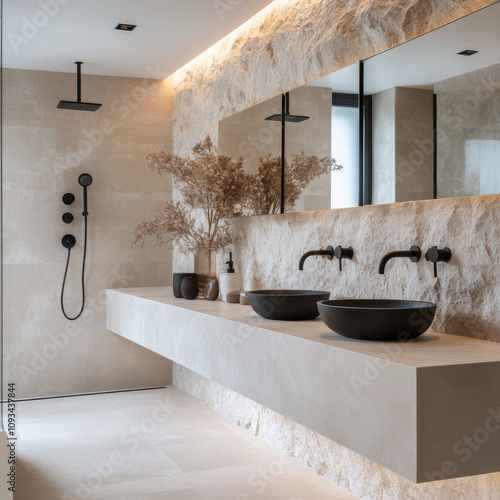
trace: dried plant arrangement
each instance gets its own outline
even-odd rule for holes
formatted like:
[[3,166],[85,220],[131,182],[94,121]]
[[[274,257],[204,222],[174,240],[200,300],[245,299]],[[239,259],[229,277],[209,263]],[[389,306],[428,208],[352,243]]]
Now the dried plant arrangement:
[[[249,187],[248,209],[254,215],[276,214],[280,212],[281,202],[281,157],[273,157],[270,153],[259,158],[258,173],[254,175]],[[315,179],[332,171],[342,170],[342,165],[336,164],[336,160],[328,157],[320,158],[314,155],[305,155],[302,151],[301,155],[293,155],[291,164],[285,160],[285,210],[292,210],[304,189]]]
[[[145,220],[136,226],[133,242],[134,247],[143,247],[146,238],[151,238],[156,246],[172,242],[185,252],[205,252],[209,254],[224,249],[233,242],[226,223],[223,219],[240,215],[247,202],[249,182],[249,175],[244,172],[243,159],[234,162],[229,156],[221,155],[208,135],[205,140],[192,147],[192,158],[187,158],[165,152],[152,154],[146,157],[148,168],[160,175],[171,174],[177,189],[182,195],[182,201],[165,201],[158,207],[156,215],[152,220]],[[202,213],[201,220],[196,221],[192,214]]]
[[[208,135],[205,140],[198,143],[192,148],[192,156],[188,158],[168,153],[156,153],[146,156],[147,167],[159,175],[171,175],[176,187],[182,196],[182,201],[165,201],[157,209],[154,218],[142,221],[136,226],[132,246],[142,248],[146,239],[151,239],[156,247],[173,242],[181,251],[197,254],[208,254],[210,263],[210,255],[224,249],[234,243],[225,219],[241,215],[258,215],[280,213],[281,174],[280,157],[265,156],[260,158],[258,173],[254,175],[245,173],[243,157],[236,161],[225,155],[221,155]],[[292,157],[292,162],[286,165],[285,190],[285,208],[292,209],[303,191],[311,181],[334,170],[339,170],[343,167],[336,164],[334,159],[327,157],[307,156],[302,153]],[[195,213],[203,216],[195,218]]]

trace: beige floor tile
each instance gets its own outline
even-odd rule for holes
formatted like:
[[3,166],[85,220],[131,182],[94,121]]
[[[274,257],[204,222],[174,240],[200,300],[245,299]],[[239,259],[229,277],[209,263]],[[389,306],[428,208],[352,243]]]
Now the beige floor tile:
[[208,417],[202,419],[198,418],[187,418],[169,422],[168,425],[163,426],[150,436],[150,440],[157,445],[169,445],[187,442],[195,442],[205,440],[236,436],[236,434],[224,426],[213,420]]
[[183,472],[189,472],[228,467],[235,465],[254,463],[264,460],[267,456],[260,449],[238,436],[232,436],[198,441],[189,441],[173,444],[158,445],[158,448],[164,452]]
[[110,484],[94,482],[84,482],[64,481],[52,482],[46,481],[39,487],[32,485],[24,488],[16,495],[15,500],[142,500],[211,500],[208,496],[204,493],[184,474],[163,478],[159,478],[154,481],[147,479]]
[[325,499],[350,500],[356,498],[298,462],[281,454],[278,450],[228,421],[178,389],[171,386],[165,389],[108,394],[25,402],[18,402],[18,460],[16,500],[78,500],[82,499],[125,500],[235,500],[265,499],[321,500]]
[[[354,500],[358,498],[332,483],[327,478],[319,478],[325,481],[317,481],[314,472],[313,476],[294,466],[288,466],[288,457],[284,457],[280,460],[273,460],[221,469],[194,472],[186,474],[199,488],[213,499],[222,500],[348,500]],[[301,469],[309,470],[302,465]]]

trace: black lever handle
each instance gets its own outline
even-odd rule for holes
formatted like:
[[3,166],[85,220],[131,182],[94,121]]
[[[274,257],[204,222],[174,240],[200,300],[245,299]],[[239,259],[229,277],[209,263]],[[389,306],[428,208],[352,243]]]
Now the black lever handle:
[[344,248],[340,245],[335,248],[334,253],[335,257],[339,260],[339,267],[340,273],[342,270],[342,259],[347,259],[351,260],[353,257],[353,249],[352,247]]
[[434,263],[434,277],[437,278],[437,262],[443,262],[447,263],[451,260],[452,254],[451,250],[447,246],[442,249],[438,249],[436,246],[432,246],[425,254],[425,259],[430,262]]

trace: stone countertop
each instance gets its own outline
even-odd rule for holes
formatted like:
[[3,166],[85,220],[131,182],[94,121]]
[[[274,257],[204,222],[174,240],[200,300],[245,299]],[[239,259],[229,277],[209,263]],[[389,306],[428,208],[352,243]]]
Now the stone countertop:
[[220,301],[210,301],[200,298],[192,301],[174,298],[171,286],[159,287],[116,289],[117,292],[187,310],[197,313],[236,322],[243,325],[249,325],[273,332],[288,335],[377,358],[390,360],[391,362],[415,368],[494,362],[500,361],[500,343],[428,331],[413,341],[401,342],[361,341],[344,337],[330,330],[319,317],[315,320],[301,321],[278,321],[265,319],[257,315],[250,306],[228,303]]

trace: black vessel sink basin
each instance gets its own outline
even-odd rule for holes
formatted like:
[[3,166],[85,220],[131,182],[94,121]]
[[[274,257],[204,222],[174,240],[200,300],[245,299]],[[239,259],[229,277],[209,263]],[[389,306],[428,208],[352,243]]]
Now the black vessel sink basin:
[[317,303],[330,297],[330,292],[310,290],[257,290],[248,292],[251,307],[259,315],[267,319],[290,321],[307,320],[316,318],[319,314]]
[[416,338],[429,328],[434,318],[437,306],[433,303],[407,300],[396,300],[361,299],[357,300],[326,300],[317,304],[323,322],[333,331],[349,338],[364,340],[406,340]]

